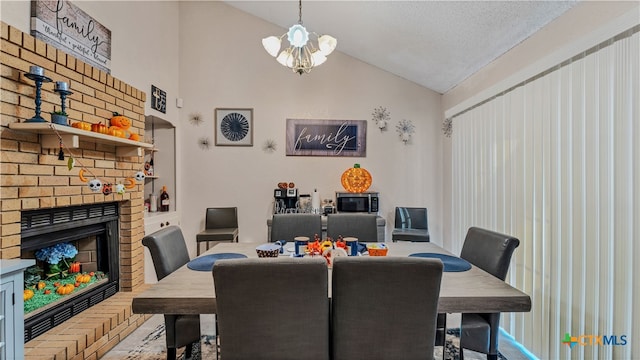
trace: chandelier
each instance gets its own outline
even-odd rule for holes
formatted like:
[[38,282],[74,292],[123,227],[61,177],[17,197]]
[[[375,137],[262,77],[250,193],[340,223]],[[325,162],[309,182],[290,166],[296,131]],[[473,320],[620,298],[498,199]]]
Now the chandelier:
[[[313,67],[323,64],[336,47],[337,41],[334,37],[327,35],[318,36],[316,33],[312,33],[317,39],[317,47],[314,46],[309,37],[310,34],[302,24],[302,5],[301,0],[299,0],[299,19],[298,23],[290,27],[288,31],[279,37],[271,36],[262,39],[262,43],[266,51],[278,61],[282,65],[301,75],[304,73],[309,73]],[[290,46],[280,52],[282,38],[286,36]]]

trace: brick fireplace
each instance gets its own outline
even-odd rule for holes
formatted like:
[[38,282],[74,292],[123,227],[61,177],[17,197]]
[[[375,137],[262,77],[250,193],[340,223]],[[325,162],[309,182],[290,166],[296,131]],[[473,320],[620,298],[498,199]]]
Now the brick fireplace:
[[[97,359],[149,317],[131,314],[131,298],[144,288],[144,254],[141,242],[144,232],[143,192],[145,184],[137,184],[122,195],[94,193],[79,179],[78,172],[82,167],[105,183],[118,184],[143,168],[143,156],[119,156],[115,145],[81,137],[78,147],[65,151],[65,162],[58,159],[59,148],[47,148],[42,145],[42,136],[35,132],[12,130],[8,125],[30,119],[35,113],[35,83],[24,76],[31,65],[41,66],[53,81],[42,85],[42,116],[49,121],[49,112],[60,106],[60,96],[52,90],[54,81],[66,81],[74,93],[67,97],[67,110],[70,122],[107,123],[114,111],[124,115],[132,121],[131,131],[139,134],[144,139],[144,108],[146,94],[130,85],[6,24],[1,22],[1,50],[2,54],[0,112],[0,216],[1,226],[0,259],[21,258],[21,215],[27,211],[104,203],[117,203],[119,208],[118,265],[119,292],[96,306],[96,310],[83,312],[25,344],[25,359]],[[76,159],[76,168],[68,169],[66,160],[70,155]]]

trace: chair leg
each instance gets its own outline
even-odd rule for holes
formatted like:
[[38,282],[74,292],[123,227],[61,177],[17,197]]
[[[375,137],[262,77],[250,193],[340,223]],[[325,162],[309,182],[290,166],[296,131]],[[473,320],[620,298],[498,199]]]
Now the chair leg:
[[498,355],[496,354],[487,354],[487,360],[496,360],[498,359]]
[[193,348],[194,348],[192,343],[191,343],[185,346],[184,360],[185,359],[190,359],[192,358],[194,354],[193,353]]
[[167,348],[167,360],[176,360],[177,349],[175,348]]

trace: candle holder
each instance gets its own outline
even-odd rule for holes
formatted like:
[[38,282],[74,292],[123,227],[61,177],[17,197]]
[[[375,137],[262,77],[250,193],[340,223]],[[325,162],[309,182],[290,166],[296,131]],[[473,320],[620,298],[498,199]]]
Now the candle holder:
[[46,82],[50,82],[53,80],[43,75],[34,74],[32,69],[32,72],[24,74],[26,75],[24,76],[34,81],[36,85],[36,89],[35,106],[36,104],[35,112],[35,116],[25,121],[26,123],[37,122],[48,122],[43,118],[41,116],[41,91],[42,83]]
[[58,93],[59,93],[61,100],[61,105],[62,113],[66,113],[66,96],[73,94],[73,92],[67,89],[59,88],[57,87],[53,90]]

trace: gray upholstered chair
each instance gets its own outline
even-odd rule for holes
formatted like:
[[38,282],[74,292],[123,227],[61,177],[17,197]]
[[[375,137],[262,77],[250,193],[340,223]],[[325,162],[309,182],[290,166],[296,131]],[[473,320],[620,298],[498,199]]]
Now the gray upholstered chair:
[[[513,252],[519,245],[519,240],[511,236],[472,226],[468,231],[461,252],[460,257],[466,260],[470,263],[502,280],[506,278]],[[460,339],[461,355],[463,348],[487,354],[487,359],[498,359],[498,338],[500,313],[463,313],[461,323],[461,335]]]
[[395,207],[395,221],[394,228],[392,232],[392,241],[402,241],[425,242],[430,242],[430,237],[428,227],[427,209],[420,207]]
[[281,258],[259,258],[224,260],[215,262],[212,272],[214,280],[217,309],[218,326],[220,333],[220,355],[223,360],[306,360],[329,360],[329,321],[328,272],[325,260],[318,258],[313,259],[280,257]]
[[205,229],[196,235],[197,255],[200,255],[200,246],[201,242],[206,242],[206,248],[208,251],[211,242],[238,242],[238,228],[237,207],[215,207],[215,208],[206,208],[205,225]]
[[321,215],[317,214],[274,214],[272,219],[271,228],[270,241],[273,242],[281,240],[285,240],[288,242],[292,242],[296,236],[305,236],[312,240],[313,240],[315,235],[322,236],[322,230]]
[[331,314],[332,360],[369,359],[386,359],[393,360],[433,359],[436,319],[443,265],[439,259],[433,259],[406,257],[338,257],[334,259],[332,274],[332,297]]
[[327,236],[336,239],[341,235],[344,237],[354,237],[358,238],[359,242],[377,242],[377,216],[373,214],[329,214],[327,217]]
[[[142,240],[142,244],[149,249],[151,255],[158,280],[162,279],[190,261],[188,252],[181,229],[177,226],[170,226],[151,234],[144,236]],[[167,351],[167,359],[172,360],[176,359],[177,348],[186,346],[185,353],[192,355],[193,344],[200,342],[200,319],[199,315],[177,315],[165,314],[166,341]]]

